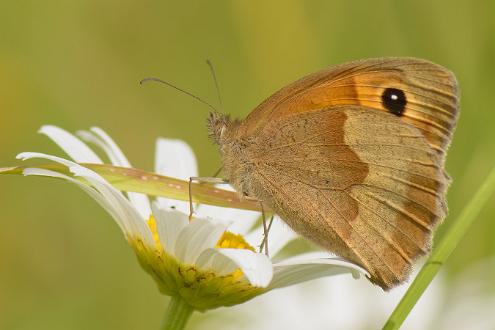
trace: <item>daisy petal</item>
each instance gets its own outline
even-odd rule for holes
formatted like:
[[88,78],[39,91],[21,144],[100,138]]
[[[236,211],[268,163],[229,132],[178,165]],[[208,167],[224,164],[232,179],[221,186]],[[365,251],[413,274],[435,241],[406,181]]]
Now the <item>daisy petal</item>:
[[[277,216],[275,216],[271,227],[268,236],[268,246],[270,255],[275,255],[286,246],[289,242],[298,237],[296,233],[292,230]],[[260,226],[246,236],[246,240],[253,246],[258,246],[263,238],[263,228],[264,227]],[[267,225],[269,221],[267,218]]]
[[125,167],[131,167],[130,163],[124,154],[112,138],[105,132],[101,129],[97,127],[93,127],[89,130],[93,133],[107,146],[109,151],[112,155],[112,157],[115,161],[114,165]]
[[182,141],[169,139],[160,138],[156,141],[155,164],[155,172],[160,174],[185,180],[198,175],[197,164],[195,156],[189,145]]
[[97,203],[105,209],[114,219],[118,225],[124,233],[129,232],[125,228],[125,224],[116,213],[112,205],[108,203],[108,200],[106,199],[94,189],[73,178],[63,174],[49,170],[37,168],[26,168],[23,172],[24,175],[29,176],[33,175],[36,176],[46,176],[63,179],[75,184],[95,199]]
[[323,259],[319,258],[318,259],[294,260],[292,261],[288,260],[274,265],[274,274],[273,279],[269,287],[271,289],[281,288],[297,284],[303,282],[323,277],[338,275],[348,273],[352,274],[356,279],[362,274],[368,274],[365,270],[354,264],[338,258],[327,258]]
[[229,274],[235,271],[238,267],[231,259],[226,256],[222,254],[216,249],[211,248],[202,252],[198,258],[196,262],[197,266],[203,269],[210,269],[216,272],[220,276],[224,276]]
[[267,256],[263,254],[253,252],[249,250],[241,249],[217,249],[217,251],[230,259],[240,268],[247,279],[253,286],[262,287],[267,287],[271,282],[273,275],[273,267],[271,262]]
[[[197,164],[195,156],[189,145],[182,141],[169,139],[160,138],[156,141],[155,164],[155,172],[161,174],[171,177],[175,177],[180,179],[187,180],[191,177],[198,176]],[[189,213],[189,203],[187,202],[167,199],[162,197],[158,197],[157,200],[162,208],[169,208],[173,207],[177,210],[185,213]]]
[[175,247],[176,257],[185,264],[194,264],[202,252],[207,249],[215,246],[225,230],[225,226],[220,224],[216,224],[204,219],[198,218],[193,220],[179,233]]
[[237,234],[245,234],[249,232],[249,231],[260,217],[260,212],[230,208],[219,207],[210,205],[202,204],[197,209],[195,213],[199,217],[205,217],[214,216],[214,221],[219,221],[223,223],[228,222],[233,223],[229,226],[228,230]]
[[[261,213],[256,211],[243,210],[232,208],[219,207],[205,204],[202,204],[197,208],[196,213],[198,217],[215,217],[211,220],[223,223],[231,222],[231,224],[228,229],[234,233],[243,235],[249,232],[260,217]],[[230,184],[219,184],[215,187],[222,189],[232,191],[236,191]]]
[[114,214],[122,220],[127,234],[139,236],[146,243],[154,246],[154,242],[150,231],[144,220],[129,201],[121,193],[95,172],[78,164],[59,157],[39,153],[25,152],[18,155],[17,158],[25,160],[32,158],[41,158],[50,160],[67,166],[74,175],[83,177],[105,198],[112,207]]
[[115,157],[113,152],[111,150],[108,145],[98,138],[91,132],[87,131],[79,131],[75,133],[79,137],[84,141],[95,145],[101,149],[106,154],[110,161],[113,165],[119,166],[119,160]]
[[55,156],[42,153],[34,152],[21,152],[23,153],[19,153],[16,157],[17,159],[26,160],[36,158],[46,159],[49,160],[59,163],[68,167],[75,166],[81,166],[76,163],[72,161],[66,160],[66,159]]
[[[96,144],[99,147],[106,153],[113,165],[130,168],[132,166],[124,154],[112,138],[108,134],[98,127],[92,127],[91,132],[83,131],[78,132],[78,135],[86,141]],[[126,194],[131,202],[136,208],[143,218],[147,219],[151,213],[150,203],[148,197],[143,194],[131,192],[127,192]]]
[[189,214],[189,208],[190,210],[189,202],[177,200],[170,199],[162,197],[156,197],[156,200],[159,204],[161,209],[167,209],[176,210],[180,212],[185,214]]
[[107,199],[114,207],[122,219],[125,220],[131,229],[130,236],[136,236],[141,239],[147,244],[151,246],[155,246],[151,232],[145,220],[135,207],[129,200],[125,198],[123,194],[112,186],[104,179],[96,173],[88,169],[81,166],[72,166],[70,169],[74,175],[83,177],[85,179]]
[[73,135],[62,129],[58,127],[49,125],[45,125],[40,128],[39,133],[45,134],[47,136],[53,141],[68,155],[76,162],[85,163],[92,163],[103,164],[102,160],[85,144]]
[[138,212],[140,213],[141,217],[146,218],[144,219],[149,218],[150,214],[151,214],[151,210],[149,198],[144,194],[132,192],[126,192],[126,194],[130,201],[135,207]]
[[153,208],[153,215],[156,221],[158,234],[159,236],[160,242],[166,252],[171,255],[175,255],[175,245],[180,232],[188,225],[188,219],[186,215],[182,213],[177,211],[173,211],[165,209],[160,209],[158,203],[153,203],[152,210]]

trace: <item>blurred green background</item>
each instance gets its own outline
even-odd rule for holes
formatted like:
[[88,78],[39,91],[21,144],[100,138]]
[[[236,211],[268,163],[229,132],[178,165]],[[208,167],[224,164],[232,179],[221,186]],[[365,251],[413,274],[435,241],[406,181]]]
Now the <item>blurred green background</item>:
[[[189,98],[159,84],[139,85],[137,81],[148,76],[162,77],[214,103],[216,99],[215,87],[205,62],[208,57],[215,63],[225,110],[241,118],[278,88],[304,75],[328,66],[353,59],[381,56],[414,56],[428,59],[448,67],[456,73],[461,87],[461,116],[448,158],[447,168],[454,181],[449,192],[450,215],[439,231],[440,235],[460,211],[495,163],[495,1],[294,1],[134,1],[124,0],[46,1],[24,0],[0,2],[0,166],[19,164],[14,156],[23,150],[61,154],[53,144],[35,132],[44,124],[55,124],[71,131],[96,126],[103,128],[116,140],[136,167],[152,169],[155,138],[159,136],[179,138],[189,142],[198,156],[201,175],[212,175],[220,163],[215,148],[207,139],[205,124],[207,108]],[[167,300],[159,295],[152,280],[139,268],[134,256],[111,218],[92,200],[76,188],[65,183],[36,178],[0,177],[0,329],[158,329]],[[448,280],[480,259],[495,254],[495,204],[493,198],[446,265]],[[492,282],[495,274],[494,269],[485,277]]]

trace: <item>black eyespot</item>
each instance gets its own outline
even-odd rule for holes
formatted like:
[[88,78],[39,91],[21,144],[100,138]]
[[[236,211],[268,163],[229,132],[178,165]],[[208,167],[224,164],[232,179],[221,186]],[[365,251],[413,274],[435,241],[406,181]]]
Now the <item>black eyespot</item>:
[[407,101],[405,94],[402,90],[394,88],[386,88],[382,95],[382,102],[384,107],[389,111],[397,116],[401,116],[404,112]]

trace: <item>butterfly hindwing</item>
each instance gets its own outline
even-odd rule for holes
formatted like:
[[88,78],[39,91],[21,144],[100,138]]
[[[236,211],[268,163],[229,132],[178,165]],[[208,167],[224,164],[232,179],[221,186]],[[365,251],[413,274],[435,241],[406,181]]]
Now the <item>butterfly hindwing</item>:
[[386,113],[372,111],[368,108],[357,106],[344,107],[340,106],[313,112],[297,113],[278,122],[280,128],[268,131],[256,142],[265,147],[258,148],[252,156],[257,162],[257,167],[251,178],[253,192],[272,206],[293,229],[329,250],[361,265],[370,272],[372,280],[385,288],[389,288],[405,280],[413,262],[429,250],[431,233],[437,223],[444,217],[446,210],[444,194],[447,184],[439,155],[432,149],[419,130],[395,117],[390,118]]

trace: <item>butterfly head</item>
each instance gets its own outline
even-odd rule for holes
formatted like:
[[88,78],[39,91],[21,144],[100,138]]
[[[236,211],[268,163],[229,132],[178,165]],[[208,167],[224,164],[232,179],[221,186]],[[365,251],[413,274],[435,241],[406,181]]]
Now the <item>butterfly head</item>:
[[238,125],[238,121],[231,119],[229,115],[220,113],[215,111],[216,112],[210,112],[210,115],[207,121],[207,125],[210,138],[218,145],[222,145],[225,143],[226,139],[230,138],[230,134],[233,132],[232,128]]

